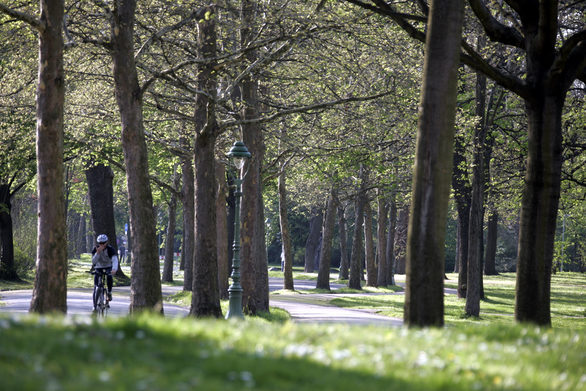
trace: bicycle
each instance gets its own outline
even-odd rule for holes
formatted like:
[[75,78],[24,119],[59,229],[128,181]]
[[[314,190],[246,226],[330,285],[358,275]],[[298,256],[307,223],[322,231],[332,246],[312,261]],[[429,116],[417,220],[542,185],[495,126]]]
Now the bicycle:
[[94,269],[87,272],[93,275],[98,275],[98,284],[94,285],[93,300],[94,308],[98,316],[102,317],[106,317],[109,308],[110,308],[107,294],[106,283],[106,277],[109,273],[104,270],[106,269]]

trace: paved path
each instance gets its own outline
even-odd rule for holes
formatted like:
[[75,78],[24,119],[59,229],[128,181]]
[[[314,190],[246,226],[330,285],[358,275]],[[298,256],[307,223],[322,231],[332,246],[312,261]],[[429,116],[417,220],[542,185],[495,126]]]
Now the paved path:
[[[271,306],[282,308],[288,312],[294,322],[307,323],[338,323],[367,325],[371,324],[397,327],[403,324],[402,319],[388,317],[376,314],[371,310],[349,309],[328,305],[324,303],[329,299],[343,295],[317,294],[304,293],[303,295],[296,294],[288,295],[272,295],[270,301]],[[21,290],[19,291],[6,291],[0,292],[0,312],[21,313],[27,313],[30,305],[32,290]],[[68,315],[90,315],[92,308],[92,294],[90,289],[70,289],[67,296]],[[130,287],[114,287],[114,299],[111,303],[109,315],[122,316],[127,315],[129,311],[129,305]],[[171,317],[186,317],[190,309],[171,304],[165,302],[164,307],[165,315]],[[309,280],[295,280],[294,284],[297,291],[314,289],[316,282]],[[269,287],[271,292],[283,289],[283,278],[269,278]],[[163,294],[168,295],[182,290],[182,286],[171,286],[163,285]],[[350,293],[343,296],[370,295],[381,295],[381,293]],[[338,289],[346,286],[338,284],[331,284],[331,289]]]

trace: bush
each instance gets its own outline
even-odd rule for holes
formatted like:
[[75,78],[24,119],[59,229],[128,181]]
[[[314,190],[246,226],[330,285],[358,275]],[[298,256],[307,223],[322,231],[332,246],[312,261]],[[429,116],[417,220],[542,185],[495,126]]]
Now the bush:
[[32,257],[28,254],[27,254],[16,245],[14,248],[14,259],[16,271],[18,276],[23,276],[27,274],[34,269],[35,265],[35,260],[36,256],[33,255]]

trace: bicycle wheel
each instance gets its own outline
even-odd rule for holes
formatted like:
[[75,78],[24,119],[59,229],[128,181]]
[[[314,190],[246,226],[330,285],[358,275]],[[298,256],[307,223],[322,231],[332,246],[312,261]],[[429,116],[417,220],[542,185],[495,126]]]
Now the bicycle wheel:
[[97,302],[96,309],[99,316],[104,316],[105,305],[104,294],[104,289],[102,286],[98,286],[97,291]]

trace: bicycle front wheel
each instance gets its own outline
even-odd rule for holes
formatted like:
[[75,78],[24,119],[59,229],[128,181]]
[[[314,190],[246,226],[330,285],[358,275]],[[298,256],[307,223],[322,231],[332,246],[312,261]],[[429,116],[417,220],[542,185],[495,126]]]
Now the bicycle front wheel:
[[96,309],[99,316],[104,316],[105,306],[106,306],[105,299],[104,288],[102,287],[98,287],[97,290],[97,302]]

